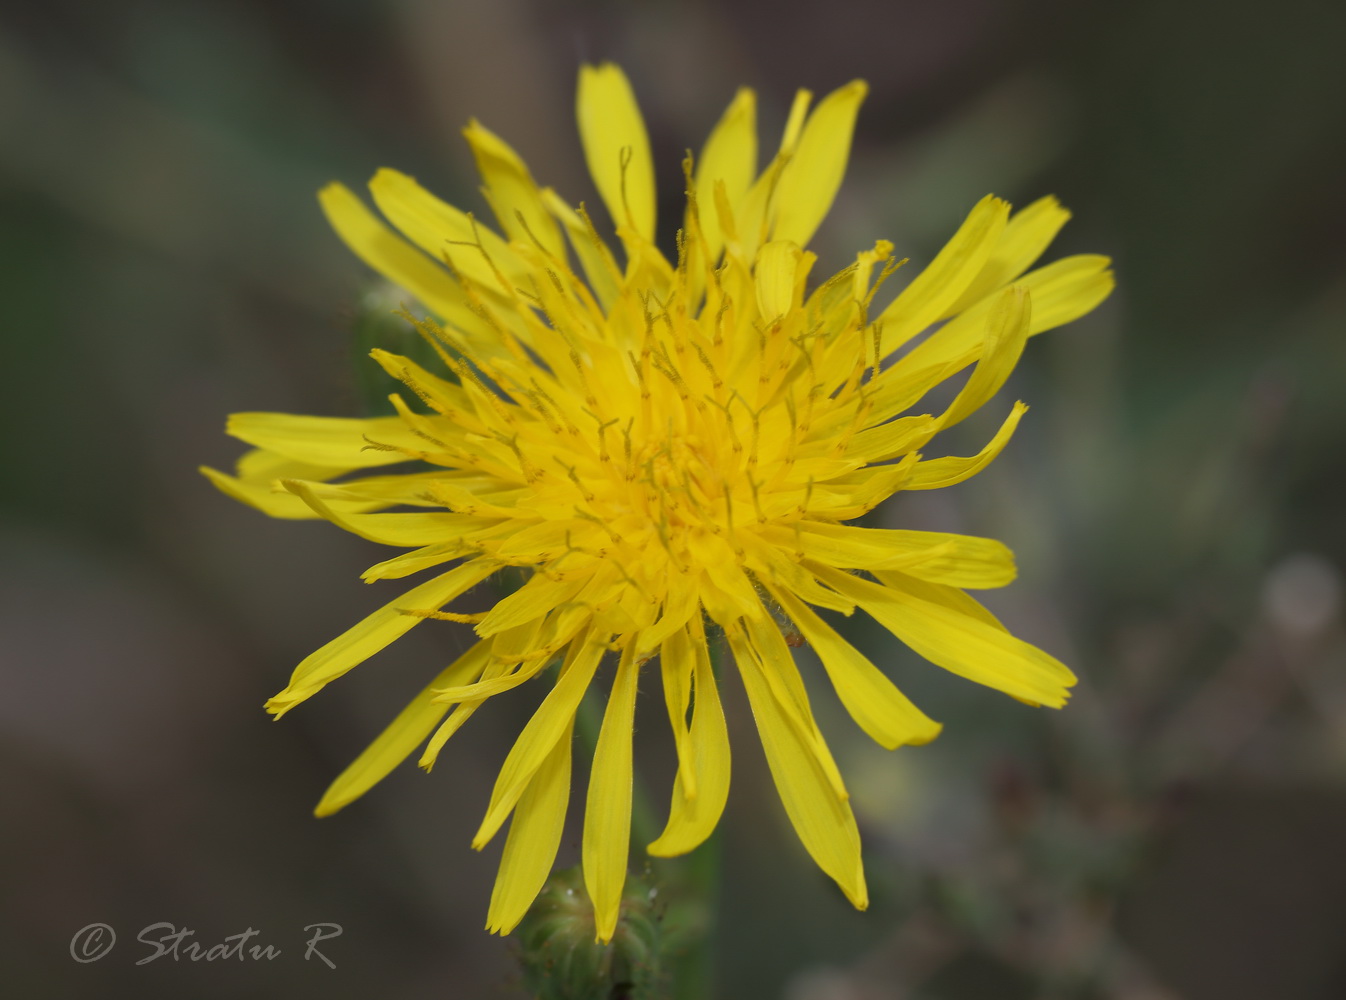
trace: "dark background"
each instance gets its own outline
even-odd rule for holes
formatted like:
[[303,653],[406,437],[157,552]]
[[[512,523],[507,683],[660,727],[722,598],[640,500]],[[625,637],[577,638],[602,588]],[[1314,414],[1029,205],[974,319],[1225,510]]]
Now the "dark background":
[[[570,201],[593,200],[573,126],[573,82],[580,60],[614,58],[631,74],[655,141],[667,240],[682,148],[697,148],[738,84],[757,87],[769,151],[795,86],[821,93],[859,75],[871,83],[847,184],[818,240],[826,273],[881,235],[926,262],[976,199],[991,189],[1019,204],[1055,192],[1077,215],[1052,251],[1114,255],[1120,290],[1092,317],[1033,342],[1010,391],[1034,407],[1009,449],[987,473],[955,490],[896,499],[886,521],[1003,537],[1018,552],[1023,578],[989,602],[1022,635],[1069,661],[1083,681],[1065,712],[1034,711],[945,675],[872,631],[857,638],[947,730],[932,746],[886,753],[864,740],[824,691],[816,700],[862,822],[874,906],[855,914],[802,853],[775,800],[740,691],[727,686],[736,782],[723,826],[726,869],[714,946],[720,997],[804,999],[1335,1000],[1346,995],[1346,639],[1342,613],[1346,420],[1346,5],[1308,0],[1108,3],[850,0],[673,4],[323,0],[7,4],[0,8],[0,409],[5,427],[0,499],[0,983],[14,997],[519,997],[510,944],[481,931],[499,844],[478,856],[468,848],[498,766],[537,695],[501,698],[456,737],[429,778],[407,765],[355,807],[320,822],[309,811],[328,781],[465,640],[463,627],[423,627],[276,725],[260,709],[302,656],[389,598],[356,580],[375,547],[316,522],[274,522],[215,493],[194,467],[228,467],[242,448],[221,433],[232,410],[358,414],[368,385],[352,331],[396,342],[384,293],[324,226],[313,193],[330,178],[358,187],[379,165],[403,168],[453,202],[483,210],[458,129],[473,115],[504,136]],[[165,920],[211,944],[251,926],[284,953],[273,963],[135,964],[138,929]],[[671,772],[660,698],[644,698],[637,755],[661,807]],[[118,948],[97,964],[71,960],[70,935],[95,920],[117,928]],[[304,925],[339,922],[334,971],[301,957]],[[990,413],[953,444],[976,448],[992,428]]]

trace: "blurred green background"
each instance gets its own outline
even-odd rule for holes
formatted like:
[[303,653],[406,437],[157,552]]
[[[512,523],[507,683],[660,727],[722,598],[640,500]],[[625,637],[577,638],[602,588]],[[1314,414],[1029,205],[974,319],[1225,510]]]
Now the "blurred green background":
[[[328,781],[465,640],[464,627],[421,628],[277,725],[260,708],[302,656],[389,598],[357,582],[375,547],[316,522],[274,522],[215,493],[195,466],[229,467],[242,448],[221,433],[226,413],[252,409],[353,416],[367,380],[353,332],[389,300],[324,225],[313,193],[331,178],[357,186],[382,164],[406,170],[452,202],[484,210],[458,129],[475,114],[570,200],[593,199],[573,127],[573,82],[580,60],[617,59],[632,77],[655,142],[667,221],[675,217],[680,151],[697,146],[740,83],[759,89],[768,147],[797,85],[823,92],[859,75],[871,83],[847,183],[818,241],[825,273],[880,236],[923,263],[987,190],[1021,204],[1055,192],[1076,215],[1052,252],[1114,255],[1120,289],[1097,314],[1032,343],[1009,391],[1034,407],[1009,449],[987,473],[955,490],[896,498],[884,522],[998,536],[1019,552],[1022,580],[987,601],[1021,635],[1067,660],[1083,679],[1067,711],[1035,711],[941,673],[875,631],[858,639],[947,730],[933,745],[888,753],[868,743],[824,690],[816,707],[855,797],[874,905],[856,914],[802,853],[776,801],[740,690],[727,686],[736,757],[714,957],[719,998],[996,1000],[1336,1000],[1346,995],[1346,645],[1342,608],[1346,473],[1346,5],[1310,0],[1277,3],[834,0],[671,3],[566,2],[13,0],[0,9],[0,245],[4,342],[0,696],[0,974],[7,997],[520,997],[510,944],[481,931],[500,843],[478,856],[468,848],[499,764],[537,698],[499,698],[456,738],[429,778],[407,765],[355,807],[321,822],[309,812]],[[136,963],[139,928],[166,920],[211,944],[251,926],[284,954],[272,963]],[[659,698],[643,699],[637,757],[661,807],[672,772]],[[98,963],[72,961],[70,935],[95,920],[117,928],[118,948]],[[303,927],[320,920],[345,928],[324,950],[338,969],[302,960]],[[976,449],[1009,400],[959,432]]]

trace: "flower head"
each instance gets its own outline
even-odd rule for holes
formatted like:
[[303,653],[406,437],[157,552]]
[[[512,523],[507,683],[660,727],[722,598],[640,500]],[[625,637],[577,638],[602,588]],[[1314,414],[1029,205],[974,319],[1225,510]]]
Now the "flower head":
[[[390,229],[343,186],[326,187],[320,200],[333,226],[361,260],[417,298],[432,315],[413,321],[441,360],[438,372],[377,349],[373,359],[406,386],[392,417],[356,420],[248,412],[231,417],[228,432],[254,446],[233,476],[205,470],[222,490],[277,517],[320,517],[372,541],[410,550],[369,568],[365,581],[435,574],[306,658],[267,709],[280,716],[426,619],[470,622],[479,640],[436,678],[326,792],[319,815],[349,804],[429,738],[420,760],[428,769],[452,734],[491,697],[543,676],[551,689],[506,758],[474,846],[483,846],[513,814],[488,921],[500,933],[517,925],[553,867],[570,790],[572,730],[577,708],[609,651],[617,661],[588,784],[581,862],[600,940],[613,936],[626,873],[631,810],[633,712],[640,675],[659,673],[679,759],[668,824],[648,850],[661,857],[691,851],[713,831],[729,792],[730,746],[706,629],[721,630],[742,680],[783,806],[809,853],[858,908],[868,904],[857,829],[843,780],[817,726],[790,645],[808,642],[855,722],[885,748],[928,742],[940,729],[814,610],[864,611],[929,661],[1030,703],[1061,707],[1075,678],[1058,660],[1015,638],[964,590],[1003,586],[1016,575],[1010,551],[990,538],[847,525],[897,491],[945,488],[975,475],[1003,449],[1026,409],[1016,402],[984,450],[970,457],[922,457],[933,437],[988,402],[1010,374],[1028,337],[1089,312],[1113,287],[1106,257],[1076,256],[1028,271],[1069,216],[1051,197],[1016,213],[994,196],[981,200],[942,251],[883,308],[875,304],[881,285],[901,264],[882,240],[837,274],[816,281],[807,245],[838,192],[865,84],[856,81],[826,96],[809,114],[810,94],[797,95],[778,152],[759,174],[753,92],[738,93],[697,158],[683,163],[687,200],[673,261],[655,247],[655,175],[645,128],[625,75],[607,64],[581,70],[577,116],[591,174],[616,227],[620,258],[586,212],[538,185],[513,149],[475,121],[465,130],[501,231],[439,200],[403,173],[379,170],[369,188]],[[527,581],[482,615],[445,611],[454,600],[504,567],[523,567]],[[919,403],[931,388],[971,367],[951,404],[925,412]]]

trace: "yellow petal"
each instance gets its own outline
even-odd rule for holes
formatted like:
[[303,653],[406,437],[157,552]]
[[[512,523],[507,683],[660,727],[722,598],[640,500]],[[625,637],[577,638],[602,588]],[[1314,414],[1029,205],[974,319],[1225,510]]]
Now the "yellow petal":
[[811,91],[802,88],[797,91],[792,103],[783,132],[778,157],[783,161],[787,161],[794,155],[799,143],[813,95]]
[[317,480],[329,480],[351,470],[347,467],[336,467],[308,464],[262,448],[254,448],[244,453],[236,462],[236,474],[242,479],[260,482],[271,482],[286,478],[297,478]]
[[314,496],[342,511],[359,509],[354,504],[376,504],[383,507],[398,505],[438,508],[443,506],[427,496],[427,487],[432,483],[446,478],[463,479],[465,474],[437,468],[435,471],[420,473],[393,473],[369,476],[335,483],[319,481],[301,474],[286,475],[277,483],[275,488],[284,490],[284,481],[290,479],[303,480]]
[[335,509],[318,497],[310,484],[300,480],[284,480],[287,489],[300,498],[318,515],[363,538],[381,544],[410,547],[449,542],[472,532],[495,525],[498,519],[438,511],[427,511],[403,513],[346,513]]
[[611,250],[596,231],[592,224],[558,197],[552,189],[545,189],[542,193],[544,203],[565,229],[570,243],[581,263],[591,289],[603,309],[608,310],[616,299],[622,276]]
[[[1063,259],[1023,275],[1016,283],[1028,291],[1032,299],[1032,313],[1028,333],[1033,336],[1072,321],[1089,312],[1109,295],[1115,285],[1109,258],[1097,255],[1078,255]],[[906,372],[945,367],[945,378],[978,358],[984,338],[986,318],[997,300],[987,297],[955,317],[897,361],[889,371],[894,377]]]
[[1055,197],[1047,196],[1012,214],[1001,236],[981,272],[958,300],[945,311],[945,317],[954,315],[1017,278],[1040,257],[1070,217],[1070,212],[1060,205]]
[[463,556],[466,550],[461,543],[428,545],[400,555],[373,565],[361,574],[361,579],[367,583],[388,579],[400,579]]
[[358,258],[389,281],[409,292],[445,321],[486,343],[491,334],[489,327],[470,310],[463,291],[447,270],[397,235],[377,218],[350,190],[333,182],[319,192],[320,204],[331,226]]
[[783,169],[775,196],[776,211],[773,239],[793,241],[800,246],[806,246],[833,203],[846,169],[856,117],[868,87],[863,81],[856,80],[831,93],[819,103],[805,124],[793,154]]
[[632,744],[638,665],[633,645],[628,644],[623,652],[612,687],[595,751],[587,795],[582,847],[582,865],[586,889],[594,906],[597,942],[611,941],[618,921],[629,852],[633,777]]
[[376,348],[370,351],[370,357],[391,376],[404,383],[424,402],[439,414],[450,416],[458,426],[479,433],[484,432],[484,426],[476,419],[473,403],[461,385],[449,381],[427,371],[417,363],[403,356]]
[[948,608],[957,615],[969,617],[982,623],[995,630],[1008,633],[1008,629],[985,607],[961,589],[918,579],[900,571],[888,570],[876,570],[871,573],[885,586],[901,590],[922,600]]
[[408,455],[381,446],[422,450],[426,442],[415,436],[399,417],[359,418],[338,418],[256,412],[230,414],[226,427],[227,433],[248,443],[301,463],[350,469],[387,465],[408,461]]
[[630,84],[622,70],[612,63],[581,67],[577,99],[577,114],[581,138],[590,172],[597,188],[618,228],[628,227],[647,242],[654,242],[656,211],[655,175],[647,132]]
[[938,489],[957,484],[979,473],[1003,450],[1028,407],[1021,402],[1016,402],[1010,413],[995,435],[977,455],[969,457],[947,457],[918,462],[912,469],[909,477],[903,484],[903,489],[914,490]]
[[847,520],[864,514],[904,487],[919,462],[919,455],[912,453],[898,463],[867,468],[842,478],[824,483],[820,489],[816,490],[804,513],[839,520]]
[[1068,688],[1076,682],[1073,674],[1058,660],[982,620],[949,605],[936,602],[905,586],[881,586],[819,564],[808,564],[820,579],[852,599],[889,631],[923,657],[956,674],[1019,698],[1054,707],[1062,707],[1068,698]]
[[[880,529],[812,521],[799,522],[799,541],[806,556],[833,567],[871,569],[898,569],[915,577],[951,586],[978,589],[1004,586],[1013,581],[1016,575],[1013,553],[998,540],[956,534],[898,529]],[[784,529],[776,529],[768,535],[784,548],[792,543],[791,533]]]
[[381,168],[369,183],[370,191],[379,210],[406,236],[437,261],[443,261],[448,254],[457,273],[506,298],[512,298],[512,287],[500,283],[497,271],[509,282],[522,285],[528,281],[528,271],[501,237],[483,223],[475,221],[466,213],[432,195],[413,178],[392,169]]
[[569,732],[576,710],[586,691],[605,649],[603,642],[590,638],[574,642],[555,684],[517,738],[498,775],[486,815],[474,838],[472,847],[479,850],[493,837],[515,806],[529,782],[560,739]]
[[497,567],[497,563],[476,559],[434,578],[404,594],[308,656],[296,667],[286,689],[268,701],[266,708],[278,717],[317,692],[325,685],[361,663],[404,634],[425,619],[404,612],[408,610],[437,610],[489,576]]
[[882,462],[905,454],[924,445],[940,427],[939,420],[927,414],[897,418],[859,432],[853,436],[846,449],[846,455],[870,463]]
[[[536,652],[536,640],[540,630],[538,623],[532,623],[497,635],[488,640],[491,656],[475,684],[471,678],[459,685],[442,688],[434,692],[433,702],[443,705],[454,704],[453,712],[435,732],[425,747],[418,764],[428,772],[433,768],[439,754],[448,741],[496,691],[482,691],[483,683],[514,674],[521,661],[529,654]],[[548,657],[544,654],[534,657],[536,668],[544,664]],[[455,692],[464,692],[460,699],[446,696]],[[538,670],[534,669],[526,672],[526,677],[534,676]]]
[[797,275],[803,256],[800,246],[791,241],[774,241],[763,246],[759,252],[754,268],[754,274],[759,312],[764,323],[769,324],[782,318],[785,314],[799,305]]
[[[319,516],[300,499],[286,492],[277,492],[278,479],[269,475],[235,477],[201,465],[198,470],[210,480],[221,492],[270,516],[285,519],[313,519]],[[281,475],[290,475],[317,472],[321,474],[340,475],[348,470],[309,465],[274,456],[282,461],[278,467],[285,470]],[[384,505],[377,501],[364,501],[351,506],[355,510],[375,508]],[[248,454],[274,454],[257,449]]]
[[559,605],[575,596],[586,581],[582,579],[554,580],[540,572],[536,573],[520,588],[498,602],[476,627],[477,634],[484,637],[491,635],[536,618],[541,618]]
[[525,163],[508,143],[474,120],[462,131],[473,153],[480,173],[485,183],[483,190],[502,228],[511,240],[530,246],[538,244],[549,254],[562,262],[565,258],[565,248],[554,220],[544,204],[541,193]]
[[1026,287],[1015,285],[998,295],[988,318],[981,356],[969,379],[941,418],[941,429],[954,425],[979,408],[997,392],[1008,378],[1022,354],[1028,336],[1031,314],[1031,299]]
[[1008,216],[1008,204],[989,194],[977,204],[959,229],[933,260],[897,297],[883,312],[877,321],[882,325],[882,354],[888,354],[934,323],[966,289],[981,271],[1004,230]]
[[716,199],[722,215],[732,216],[734,233],[730,233],[722,217],[721,222],[726,234],[728,249],[744,261],[750,261],[760,245],[768,239],[777,202],[775,196],[781,176],[798,143],[812,97],[812,92],[802,89],[797,92],[788,116],[779,151],[763,173],[755,180],[738,204],[730,204],[727,197]]
[[[838,798],[843,800],[849,797],[839,770],[812,713],[808,695],[791,651],[775,621],[745,620],[742,625],[748,639],[745,651],[756,659],[772,691],[788,718],[798,729],[802,737],[813,746],[814,753]],[[731,634],[730,645],[737,658],[744,650],[735,643]]]
[[667,593],[664,599],[662,615],[658,621],[642,631],[637,640],[637,652],[643,654],[655,649],[668,638],[682,629],[695,614],[699,616],[700,610],[696,589],[691,578],[684,574],[675,572],[670,575],[667,582]]
[[816,582],[815,578],[797,564],[803,557],[801,540],[794,537],[788,538],[786,543],[778,546],[767,542],[758,534],[746,534],[743,539],[749,561],[748,565],[760,578],[776,582],[789,589],[813,605],[839,611],[847,616],[854,612],[855,604]]
[[[703,627],[698,617],[685,633],[675,633],[675,649],[666,643],[660,657],[665,670],[669,670],[669,659],[673,660],[679,675],[694,680],[695,699],[691,726],[684,745],[680,742],[680,764],[674,784],[669,820],[663,832],[647,849],[652,856],[667,857],[687,853],[701,844],[715,828],[727,801],[730,773],[730,748],[724,715],[708,653]],[[688,704],[680,689],[677,698],[684,716]],[[669,699],[670,714],[675,710],[674,699]],[[676,732],[679,720],[673,720]]]
[[536,676],[547,664],[547,657],[536,656],[521,664],[514,664],[518,668],[490,677],[486,677],[474,682],[442,689],[436,693],[436,698],[440,703],[450,704],[467,701],[481,701],[517,687]]
[[451,684],[464,684],[481,671],[489,655],[490,643],[481,640],[441,672],[331,784],[316,807],[315,816],[326,816],[336,812],[361,796],[396,767],[426,738],[448,709],[446,705],[436,704],[431,701],[435,689]]
[[787,591],[772,589],[773,594],[822,662],[841,701],[857,724],[876,742],[888,749],[908,744],[917,745],[928,743],[940,733],[942,726],[929,718],[918,708],[870,661],[839,635],[808,607]]
[[568,727],[531,779],[515,810],[502,856],[488,911],[487,930],[502,935],[510,933],[528,911],[550,874],[562,837],[571,784],[571,734]]
[[753,655],[735,656],[773,779],[786,812],[803,845],[822,870],[835,880],[855,907],[867,909],[868,899],[862,866],[859,833],[849,802],[837,796],[817,755],[815,746],[792,724]]
[[688,779],[683,786],[687,797],[694,799],[697,794],[687,715],[691,702],[695,657],[691,641],[685,630],[679,629],[668,637],[661,645],[659,658],[664,695],[677,755],[679,774],[687,771]]
[[757,148],[756,117],[756,98],[752,89],[742,88],[737,94],[711,133],[696,164],[694,188],[699,222],[707,244],[710,261],[714,262],[724,244],[724,235],[716,203],[715,189],[717,184],[723,184],[724,196],[731,207],[740,203],[745,196],[756,174]]

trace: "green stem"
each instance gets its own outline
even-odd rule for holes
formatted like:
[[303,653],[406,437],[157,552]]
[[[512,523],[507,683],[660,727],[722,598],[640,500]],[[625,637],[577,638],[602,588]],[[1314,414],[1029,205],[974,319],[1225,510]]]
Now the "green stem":
[[688,895],[703,906],[703,923],[698,929],[698,936],[683,961],[674,988],[674,996],[679,1000],[711,1000],[715,994],[715,956],[713,947],[718,919],[720,882],[722,869],[722,846],[721,833],[717,830],[687,858],[688,884]]

